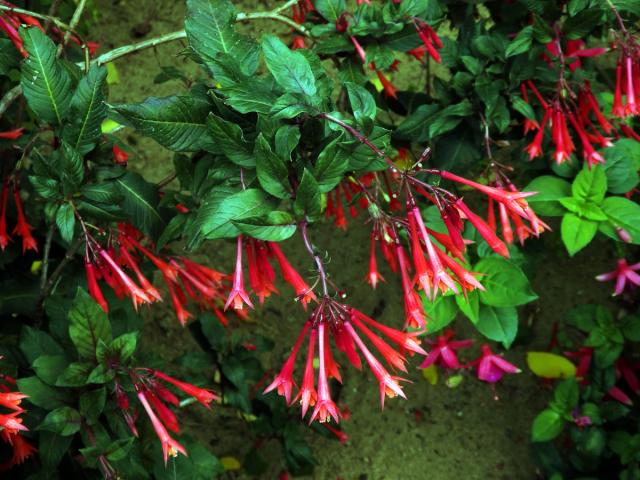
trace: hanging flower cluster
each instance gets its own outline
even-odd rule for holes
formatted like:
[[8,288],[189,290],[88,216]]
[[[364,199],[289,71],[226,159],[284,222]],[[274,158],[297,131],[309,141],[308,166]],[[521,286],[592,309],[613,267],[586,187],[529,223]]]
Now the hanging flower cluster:
[[[24,212],[18,184],[15,179],[10,180],[5,179],[2,186],[2,190],[0,194],[0,247],[3,251],[12,240],[12,235],[16,235],[22,239],[22,248],[23,254],[28,250],[38,251],[38,246],[36,241],[31,232],[33,228],[27,221]],[[7,231],[7,212],[8,210],[10,187],[13,186],[13,198],[16,211],[16,224],[11,234]]]
[[[141,244],[145,237],[131,225],[120,224],[115,235],[111,236],[107,246],[103,246],[93,237],[86,232],[85,267],[89,292],[106,313],[110,309],[98,281],[103,280],[114,292],[118,298],[130,297],[135,308],[142,304],[148,304],[163,300],[160,292],[143,273],[138,263],[141,258],[146,258],[160,271],[172,301],[178,319],[183,326],[193,316],[185,307],[189,298],[202,309],[211,309],[223,324],[229,324],[222,309],[229,287],[229,276],[183,257],[169,257],[159,256]],[[127,271],[133,272],[136,282]]]
[[[382,406],[386,397],[405,396],[399,383],[402,379],[391,374],[375,356],[363,340],[361,335],[367,338],[382,357],[389,368],[406,372],[404,351],[425,355],[426,353],[419,345],[418,332],[408,333],[383,325],[351,307],[324,296],[306,321],[292,350],[279,373],[271,384],[265,389],[265,393],[275,390],[286,399],[288,405],[299,400],[303,418],[310,407],[314,407],[310,417],[309,424],[315,420],[326,422],[332,419],[338,423],[342,414],[332,399],[328,381],[333,378],[341,382],[339,367],[332,352],[329,339],[332,338],[336,349],[342,352],[356,369],[362,369],[362,361],[358,352],[363,355],[367,364],[379,383]],[[302,344],[308,336],[308,344],[305,365],[300,387],[293,378],[297,355]],[[319,367],[316,381],[313,364],[317,356]],[[388,341],[395,343],[396,349],[389,345]],[[293,396],[294,389],[299,391]]]
[[[178,407],[180,402],[177,396],[167,388],[166,384],[172,385],[208,408],[213,401],[220,398],[213,392],[179,380],[159,371],[145,368],[127,370],[137,397],[151,422],[155,432],[159,439],[163,450],[165,466],[169,456],[174,457],[181,453],[186,456],[187,452],[183,446],[170,436],[169,431],[179,435],[180,429],[176,415],[168,405]],[[139,436],[136,424],[137,414],[131,409],[129,397],[120,381],[116,381],[114,390],[117,404],[129,428],[134,436]]]
[[0,471],[9,469],[14,466],[21,464],[38,450],[21,436],[21,432],[28,431],[27,427],[23,425],[23,420],[21,416],[25,411],[21,405],[22,400],[29,397],[18,391],[13,390],[16,384],[16,380],[10,376],[2,375],[0,386],[0,407],[4,410],[0,414],[0,436],[4,442],[12,446],[13,454],[11,458],[0,465]]

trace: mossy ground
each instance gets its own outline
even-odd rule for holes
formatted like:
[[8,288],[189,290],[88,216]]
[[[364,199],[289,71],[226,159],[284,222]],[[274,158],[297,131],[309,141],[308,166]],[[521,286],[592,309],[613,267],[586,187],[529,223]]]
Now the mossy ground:
[[[609,289],[594,282],[593,277],[610,267],[613,254],[600,245],[590,248],[568,260],[555,232],[527,245],[528,261],[527,268],[539,300],[522,309],[520,339],[506,355],[509,360],[525,368],[522,374],[508,377],[497,386],[498,401],[489,386],[476,381],[468,373],[456,389],[445,387],[442,377],[436,386],[428,384],[413,363],[408,377],[414,382],[406,386],[407,400],[387,400],[384,411],[380,411],[378,388],[371,375],[343,368],[344,384],[339,401],[349,406],[354,415],[342,427],[349,436],[348,445],[309,434],[318,463],[313,479],[455,479],[460,478],[526,480],[538,477],[528,439],[532,419],[548,399],[550,388],[526,371],[526,351],[544,349],[548,343],[552,326],[573,305],[605,300]],[[389,272],[383,272],[388,281],[374,291],[363,283],[368,257],[368,228],[357,218],[346,232],[337,231],[330,225],[315,226],[311,232],[314,242],[332,256],[328,268],[337,284],[349,288],[349,303],[391,325],[401,326],[403,315],[399,280]],[[89,38],[99,41],[105,50],[182,28],[185,6],[182,0],[96,0],[98,14]],[[116,61],[121,82],[111,86],[110,102],[140,101],[147,97],[173,94],[184,90],[180,82],[172,81],[157,85],[152,82],[162,66],[177,66],[196,76],[199,68],[180,54],[186,45],[177,42]],[[194,406],[183,416],[184,432],[209,446],[216,455],[242,457],[249,448],[247,424],[222,407],[209,412]],[[266,306],[252,314],[252,323],[246,326],[277,340],[275,351],[263,360],[269,368],[278,369],[306,315],[292,302],[290,289],[282,285],[282,295],[268,300]],[[143,342],[169,362],[196,346],[188,331],[180,328],[168,307],[155,307],[148,313]],[[128,130],[122,137],[136,150],[130,165],[150,180],[159,181],[172,171],[171,155],[149,139],[142,139]],[[218,241],[203,247],[196,255],[207,264],[230,271],[233,245]],[[293,238],[283,246],[293,263],[303,272],[310,264],[299,240]],[[274,442],[263,445],[261,452],[272,462],[269,471],[263,478],[275,478],[281,469],[279,448]],[[245,1],[236,3],[241,11],[265,10],[273,2]],[[462,318],[457,320],[456,329],[462,337],[472,336],[473,328]],[[282,26],[263,21],[251,28],[286,33]],[[408,73],[411,82],[419,82],[420,76]]]

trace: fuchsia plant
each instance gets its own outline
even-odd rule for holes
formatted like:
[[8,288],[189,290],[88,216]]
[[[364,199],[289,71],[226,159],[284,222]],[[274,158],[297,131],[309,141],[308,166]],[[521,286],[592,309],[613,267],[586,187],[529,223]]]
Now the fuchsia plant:
[[[496,345],[508,348],[518,339],[518,307],[537,299],[526,276],[536,249],[552,248],[557,237],[573,257],[598,236],[615,242],[619,267],[596,280],[615,281],[615,296],[640,284],[634,248],[640,241],[640,206],[632,199],[639,181],[640,49],[635,28],[640,12],[629,2],[485,2],[479,14],[469,2],[426,0],[289,0],[260,12],[239,12],[230,0],[188,0],[184,29],[102,53],[81,19],[88,2],[73,2],[70,20],[57,17],[57,1],[46,14],[0,0],[1,167],[0,236],[2,259],[0,314],[23,328],[0,330],[0,341],[12,353],[0,398],[0,434],[14,452],[2,467],[11,468],[39,454],[41,460],[20,466],[24,474],[96,468],[106,479],[135,477],[172,463],[182,476],[214,477],[215,456],[200,447],[196,461],[187,457],[193,443],[179,435],[181,410],[194,401],[210,409],[214,401],[258,419],[255,451],[267,437],[281,440],[288,468],[305,474],[314,462],[301,446],[301,423],[275,402],[275,391],[288,406],[299,402],[302,418],[345,443],[348,435],[336,425],[350,415],[335,385],[349,382],[344,367],[369,368],[381,399],[410,396],[411,358],[422,368],[438,366],[492,385],[521,370]],[[639,341],[636,299],[629,295],[619,316],[597,307],[578,311],[565,325],[578,344],[551,344],[564,350],[571,378],[555,385],[554,399],[533,423],[533,443],[552,442],[567,428],[587,461],[570,454],[563,472],[591,474],[601,467],[593,458],[617,458],[619,471],[637,472],[638,460],[624,448],[638,433],[598,406],[614,399],[630,411],[638,402],[637,359],[629,345]],[[199,72],[189,76],[165,67],[163,74],[185,84],[181,94],[123,104],[108,96],[107,65],[132,53],[182,39]],[[367,264],[357,276],[374,289],[400,287],[404,318],[387,318],[345,298],[365,285],[345,285],[322,240],[322,220],[339,230],[366,228],[365,247],[344,241],[344,248]],[[293,345],[275,344],[287,354],[278,373],[264,372],[257,354],[269,348],[257,328],[236,328],[276,295],[295,300],[300,307]],[[154,358],[154,345],[145,338],[139,312],[166,300],[181,326],[187,327],[202,350],[177,362]],[[173,154],[172,174],[155,184],[137,172],[137,151],[114,136],[113,124],[149,138]],[[278,22],[291,31],[285,36],[239,34],[234,24],[259,19]],[[231,273],[212,268],[206,244],[225,241],[234,261]],[[455,318],[467,318],[482,341],[453,339]],[[132,444],[152,429],[159,442],[155,458]],[[417,71],[427,79],[418,89],[408,89],[402,75]],[[290,255],[295,237],[305,257]],[[184,377],[173,377],[172,369],[184,368]],[[558,466],[541,466],[551,477]],[[188,396],[181,401],[171,388]]]

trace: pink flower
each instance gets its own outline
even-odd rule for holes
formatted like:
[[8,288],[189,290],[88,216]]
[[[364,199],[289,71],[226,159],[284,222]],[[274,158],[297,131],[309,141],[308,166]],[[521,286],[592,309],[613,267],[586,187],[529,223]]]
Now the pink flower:
[[369,269],[366,279],[367,283],[368,283],[375,289],[379,281],[385,281],[383,277],[378,270],[375,251],[376,236],[376,232],[372,230],[371,239]]
[[454,334],[453,329],[447,329],[444,334],[439,336],[435,345],[428,354],[426,358],[420,366],[420,368],[427,368],[434,364],[438,364],[446,368],[453,369],[458,369],[462,367],[458,359],[455,350],[462,348],[466,348],[472,345],[473,340],[467,340],[451,341]]
[[278,245],[273,242],[268,242],[270,251],[275,255],[281,270],[284,280],[294,288],[296,292],[297,298],[302,304],[305,309],[310,301],[317,301],[317,297],[309,285],[304,281],[300,275],[291,265]]
[[598,281],[616,281],[615,289],[613,295],[616,296],[621,294],[624,290],[628,282],[633,285],[640,286],[640,276],[637,272],[640,268],[640,262],[632,265],[628,265],[627,260],[623,258],[618,260],[617,267],[614,271],[595,276]]
[[201,388],[186,382],[181,381],[169,376],[162,372],[154,370],[154,375],[158,378],[173,385],[188,395],[194,398],[203,405],[208,408],[210,408],[210,403],[219,398],[213,392],[207,389]]
[[245,302],[249,307],[253,308],[253,305],[249,298],[249,297],[244,288],[244,279],[242,265],[242,236],[240,235],[237,239],[237,251],[236,264],[232,289],[226,302],[224,307],[225,311],[233,302],[233,308],[236,310],[242,310]]
[[318,374],[318,387],[316,404],[310,419],[309,423],[312,423],[317,417],[320,423],[327,422],[330,418],[334,419],[336,423],[339,423],[339,411],[333,400],[331,399],[326,368],[326,355],[325,351],[329,346],[326,341],[327,337],[325,334],[325,323],[321,322],[318,326],[319,365]]
[[158,418],[152,409],[143,391],[138,391],[137,394],[140,401],[147,413],[157,435],[161,442],[164,457],[165,465],[167,464],[168,456],[175,457],[180,453],[187,456],[187,453],[183,446],[171,437],[162,423]]
[[293,379],[293,375],[297,354],[303,340],[310,327],[310,323],[306,322],[289,356],[285,362],[280,372],[269,386],[262,392],[265,394],[275,389],[277,389],[278,394],[285,397],[287,404],[291,404],[291,397],[292,387],[296,384]]
[[505,360],[500,356],[492,353],[488,344],[483,344],[481,356],[475,363],[477,364],[477,377],[481,380],[490,383],[495,383],[499,381],[505,373],[512,374],[522,372],[519,368]]

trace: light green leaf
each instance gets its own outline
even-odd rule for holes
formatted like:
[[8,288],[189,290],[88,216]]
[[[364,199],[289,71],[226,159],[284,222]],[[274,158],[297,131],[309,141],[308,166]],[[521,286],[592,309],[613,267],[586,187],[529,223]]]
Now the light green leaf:
[[623,228],[631,237],[631,243],[636,244],[640,244],[640,205],[624,197],[607,197],[602,204],[602,209],[608,218],[608,222],[602,222],[599,226],[601,232],[613,239],[620,241],[615,228]]
[[526,199],[536,212],[541,215],[556,216],[560,216],[567,212],[559,202],[560,199],[571,195],[571,185],[566,181],[560,178],[552,176],[541,176],[536,178],[525,187],[522,191],[534,191],[539,193]]
[[544,409],[534,420],[532,430],[532,442],[546,442],[554,439],[561,433],[564,427],[565,421],[561,414],[551,409]]
[[585,200],[591,201],[599,205],[603,200],[607,190],[607,178],[603,168],[597,165],[591,168],[585,167],[576,177],[571,187],[572,194],[575,198]]
[[65,242],[69,243],[73,240],[75,223],[75,215],[72,206],[68,202],[59,207],[55,218],[58,229],[62,238]]
[[570,256],[572,256],[589,244],[594,237],[598,229],[598,222],[583,219],[572,213],[568,213],[562,218],[561,229],[561,237]]
[[518,328],[518,317],[517,310],[513,307],[501,308],[484,305],[480,305],[479,316],[479,320],[476,326],[477,330],[486,337],[495,341],[501,342],[505,348],[509,348],[513,342],[516,336]]
[[531,289],[529,282],[526,276],[518,266],[510,261],[501,257],[492,256],[483,258],[477,263],[473,269],[476,272],[485,274],[481,281],[486,290],[479,292],[481,302],[487,305],[498,307],[511,307],[521,305],[535,300],[537,296]]

